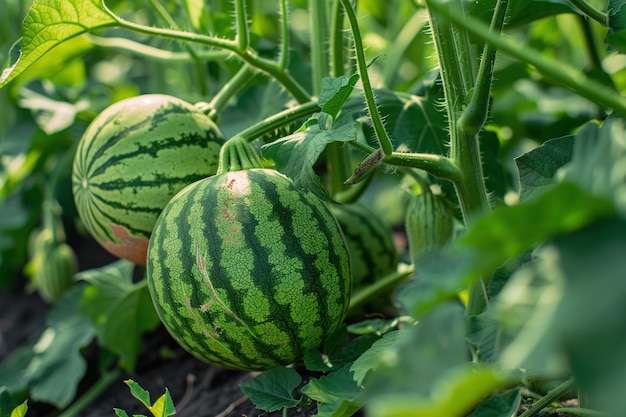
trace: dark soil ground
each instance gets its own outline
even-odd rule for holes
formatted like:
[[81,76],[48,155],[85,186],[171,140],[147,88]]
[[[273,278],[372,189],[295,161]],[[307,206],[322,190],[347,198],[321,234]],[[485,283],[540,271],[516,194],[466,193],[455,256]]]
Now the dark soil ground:
[[[150,413],[130,393],[129,387],[122,381],[132,378],[150,392],[153,401],[165,392],[165,387],[169,390],[177,409],[176,415],[182,417],[282,417],[282,412],[267,413],[257,409],[241,392],[239,384],[252,377],[254,373],[225,370],[203,363],[185,352],[175,343],[164,329],[160,329],[145,336],[144,345],[155,349],[148,349],[149,354],[141,355],[134,374],[121,373],[101,395],[80,412],[79,417],[115,417],[114,408],[125,409],[129,415]],[[20,278],[11,293],[0,293],[0,362],[21,345],[36,340],[44,328],[45,313],[51,308],[36,294],[26,294],[24,278]],[[81,241],[79,245],[73,245],[77,250],[82,269],[89,269],[107,264],[115,260],[92,241]],[[98,373],[94,371],[97,348],[94,344],[86,349],[85,356],[90,363],[90,369],[78,390],[84,391],[95,381]],[[28,417],[48,417],[57,415],[56,410],[48,405],[29,401]],[[290,410],[289,417],[306,417],[314,414],[315,410],[301,408]],[[164,347],[168,355],[161,355]]]

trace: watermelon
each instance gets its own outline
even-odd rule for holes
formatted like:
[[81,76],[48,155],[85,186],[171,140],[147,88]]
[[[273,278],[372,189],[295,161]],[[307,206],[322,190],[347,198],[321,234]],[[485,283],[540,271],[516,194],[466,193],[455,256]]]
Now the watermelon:
[[109,107],[96,117],[87,129],[78,145],[74,160],[72,177],[74,198],[79,215],[89,233],[107,250],[115,256],[129,260],[139,265],[145,265],[149,237],[160,212],[169,200],[184,187],[198,180],[215,174],[218,167],[219,152],[224,140],[218,128],[205,114],[189,103],[168,95],[150,94],[135,97],[118,102]]
[[146,271],[149,289],[158,314],[173,338],[190,353],[212,365],[239,370],[263,370],[300,361],[306,351],[319,347],[341,324],[348,308],[351,291],[351,277],[349,256],[341,230],[328,208],[315,195],[298,190],[290,179],[274,170],[264,169],[251,169],[220,174],[198,181],[183,190],[168,203],[157,221],[150,241]]
[[395,271],[398,263],[398,254],[394,242],[391,228],[374,212],[362,203],[346,204],[345,205],[333,204],[328,206],[337,220],[344,234],[350,254],[354,288],[369,284],[382,277]]

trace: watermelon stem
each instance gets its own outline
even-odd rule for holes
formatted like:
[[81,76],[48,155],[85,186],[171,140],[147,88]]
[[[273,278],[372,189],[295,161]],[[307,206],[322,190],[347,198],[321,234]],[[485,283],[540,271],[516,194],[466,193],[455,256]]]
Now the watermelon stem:
[[343,6],[350,23],[355,49],[358,72],[361,80],[368,110],[380,148],[384,155],[390,155],[393,151],[393,146],[384,126],[383,122],[377,108],[373,90],[371,84],[367,70],[367,64],[364,51],[364,47],[355,11],[349,0],[341,0]]
[[227,172],[230,172],[258,168],[262,168],[262,164],[256,152],[248,142],[241,138],[233,138],[225,143],[220,150],[219,164],[216,176]]
[[191,42],[232,52],[235,55],[242,61],[275,79],[279,83],[300,103],[306,103],[311,101],[311,96],[307,91],[279,62],[261,57],[256,51],[250,48],[240,49],[237,40],[226,39],[174,29],[152,27],[127,20],[114,13],[103,3],[103,7],[106,11],[115,21],[117,26],[123,29],[129,30],[137,33],[185,42]]
[[219,115],[224,108],[235,94],[239,91],[254,77],[255,73],[252,67],[247,64],[243,64],[236,74],[226,83],[207,105],[203,107],[203,111],[210,118],[217,123]]
[[319,105],[314,101],[309,101],[309,102],[290,108],[275,114],[261,121],[233,136],[230,140],[240,138],[248,142],[252,142],[282,127],[309,116],[320,111]]
[[348,313],[361,306],[366,302],[394,287],[412,275],[414,271],[412,265],[405,270],[394,272],[383,277],[353,293],[350,302]]
[[249,31],[248,26],[247,15],[245,5],[243,0],[235,0],[236,29],[237,34],[236,35],[237,44],[239,50],[244,51],[249,48]]

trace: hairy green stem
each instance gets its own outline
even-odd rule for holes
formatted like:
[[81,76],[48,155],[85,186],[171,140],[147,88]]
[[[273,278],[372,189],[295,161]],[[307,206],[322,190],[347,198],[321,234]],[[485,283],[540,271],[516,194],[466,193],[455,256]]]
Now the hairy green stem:
[[595,8],[589,3],[585,0],[570,0],[571,5],[572,4],[581,11],[587,16],[604,26],[607,26],[608,22],[607,15],[603,12]]
[[220,90],[213,98],[208,105],[209,112],[208,115],[211,119],[216,120],[216,119],[231,98],[239,91],[254,77],[255,73],[253,69],[248,65],[244,64],[239,70]]
[[555,388],[546,395],[534,403],[531,408],[522,413],[519,417],[530,417],[534,416],[540,412],[544,408],[551,403],[557,400],[563,395],[574,389],[576,384],[575,379],[572,377],[566,381],[561,384]]
[[326,36],[327,32],[326,23],[327,18],[326,11],[325,1],[309,1],[310,45],[311,49],[311,53],[313,85],[313,94],[317,96],[322,92],[322,80],[329,72],[329,65],[327,51],[327,41]]
[[252,142],[267,134],[272,132],[277,129],[290,123],[311,115],[316,112],[320,112],[320,108],[316,102],[311,101],[275,114],[252,126],[240,132],[229,140],[241,138],[249,142]]
[[284,72],[288,68],[290,54],[289,53],[289,47],[290,43],[289,38],[289,32],[288,9],[287,0],[281,0],[281,14],[282,18],[281,25],[281,48],[278,65]]
[[331,55],[331,75],[335,77],[341,76],[345,74],[344,65],[344,53],[343,14],[340,0],[333,0],[331,11],[332,20],[331,27],[330,53]]
[[218,61],[225,60],[232,54],[224,51],[196,51],[194,57],[188,52],[173,52],[145,45],[129,39],[116,37],[103,37],[87,34],[86,37],[89,42],[99,47],[130,53],[134,55],[158,61],[177,62],[185,62],[194,60],[196,57],[201,60],[212,61]]
[[550,411],[558,414],[565,413],[574,415],[582,417],[611,417],[607,414],[602,412],[583,408],[567,407],[557,407]]
[[106,9],[107,13],[115,20],[118,26],[124,29],[148,35],[187,42],[192,42],[229,51],[236,55],[239,59],[257,69],[269,75],[282,85],[298,102],[303,103],[310,101],[310,95],[299,83],[276,62],[260,57],[253,49],[239,50],[237,42],[230,40],[194,33],[171,29],[151,27],[128,21],[118,16],[103,5]]
[[103,392],[114,382],[120,377],[121,371],[116,368],[100,376],[100,378],[83,394],[70,406],[56,417],[73,417],[79,415],[82,410],[90,404],[95,401],[98,396]]
[[349,0],[341,0],[344,9],[349,20],[352,32],[355,49],[358,70],[363,88],[368,110],[374,129],[379,145],[384,155],[390,155],[393,151],[393,147],[377,109],[374,95],[367,70],[367,65],[365,57],[363,44],[356,14]]
[[[443,87],[446,104],[447,117],[449,125],[449,130],[451,137],[451,143],[454,147],[456,132],[456,122],[460,114],[467,92],[460,67],[463,65],[454,42],[455,37],[453,31],[452,25],[445,19],[441,16],[433,11],[429,4],[429,18],[435,49],[439,62],[439,69]],[[450,8],[449,3],[441,7]]]
[[413,273],[413,268],[409,267],[406,271],[392,273],[359,290],[352,295],[350,302],[349,311],[350,311],[360,306],[369,300],[381,294],[385,290],[390,289],[404,280],[410,277]]
[[[484,48],[478,72],[477,82],[472,94],[470,101],[459,120],[459,128],[465,133],[469,135],[477,135],[483,127],[487,117],[489,106],[491,89],[497,50],[493,45],[487,43]],[[496,33],[500,33],[503,28],[508,4],[508,0],[501,0],[496,3],[491,25],[489,31]]]
[[[479,67],[476,85],[469,103],[458,122],[459,136],[459,145],[456,149],[457,153],[452,153],[452,159],[458,163],[465,175],[460,183],[456,184],[457,194],[465,196],[459,199],[464,217],[469,225],[473,220],[474,216],[480,216],[490,211],[482,167],[479,139],[479,135],[487,118],[489,106],[491,89],[497,50],[493,45],[486,43],[484,48]],[[487,277],[473,283],[470,288],[468,304],[466,311],[468,316],[476,315],[483,311],[488,302],[487,287]],[[494,33],[501,33],[504,26],[508,4],[508,0],[498,0],[492,18],[489,30]]]
[[[185,50],[189,53],[193,60],[196,73],[196,77],[200,88],[200,94],[203,96],[207,96],[208,90],[205,80],[204,68],[201,64],[201,60],[194,49],[189,44],[185,43]],[[179,29],[179,27],[174,19],[163,5],[157,0],[149,0],[152,6],[162,19],[173,29]]]
[[238,49],[243,52],[249,48],[249,32],[247,16],[245,4],[244,0],[235,0],[236,28],[237,33],[236,38]]
[[555,60],[545,58],[541,52],[528,48],[509,38],[502,37],[498,34],[489,32],[488,27],[479,20],[470,16],[463,16],[450,12],[437,1],[429,1],[430,7],[448,18],[456,25],[479,38],[495,46],[498,50],[532,66],[546,78],[605,108],[610,109],[621,116],[626,118],[626,98],[600,83],[592,79],[577,69]]
[[442,155],[419,153],[409,153],[393,152],[390,156],[384,157],[382,161],[391,165],[409,167],[421,169],[426,171],[434,176],[456,182],[460,180],[462,173],[458,166],[450,159]]

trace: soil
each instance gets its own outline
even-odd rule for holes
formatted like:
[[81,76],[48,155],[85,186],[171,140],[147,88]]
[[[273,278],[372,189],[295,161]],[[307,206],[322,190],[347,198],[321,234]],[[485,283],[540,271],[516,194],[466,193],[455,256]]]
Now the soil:
[[[145,346],[155,348],[147,350],[154,353],[140,356],[135,373],[121,373],[107,389],[79,413],[77,417],[115,417],[113,408],[121,408],[129,414],[150,414],[130,393],[123,380],[133,379],[150,392],[153,401],[168,389],[177,408],[176,417],[282,417],[282,412],[267,413],[257,409],[241,391],[238,385],[256,374],[227,370],[208,365],[196,359],[181,349],[162,327],[153,333],[146,335],[143,342]],[[25,288],[26,280],[20,277],[11,293],[0,293],[0,362],[19,346],[37,339],[44,328],[45,313],[51,308],[36,294],[28,294]],[[110,263],[115,259],[92,241],[81,241],[78,245],[74,244],[83,269],[90,269]],[[97,347],[93,345],[86,349],[85,356],[91,365],[78,391],[84,391],[94,382],[98,374],[95,370],[96,365]],[[29,400],[27,417],[47,417],[56,415],[56,410],[48,405]],[[308,417],[315,413],[315,409],[298,408],[290,410],[289,417]],[[163,356],[163,347],[168,354]]]

